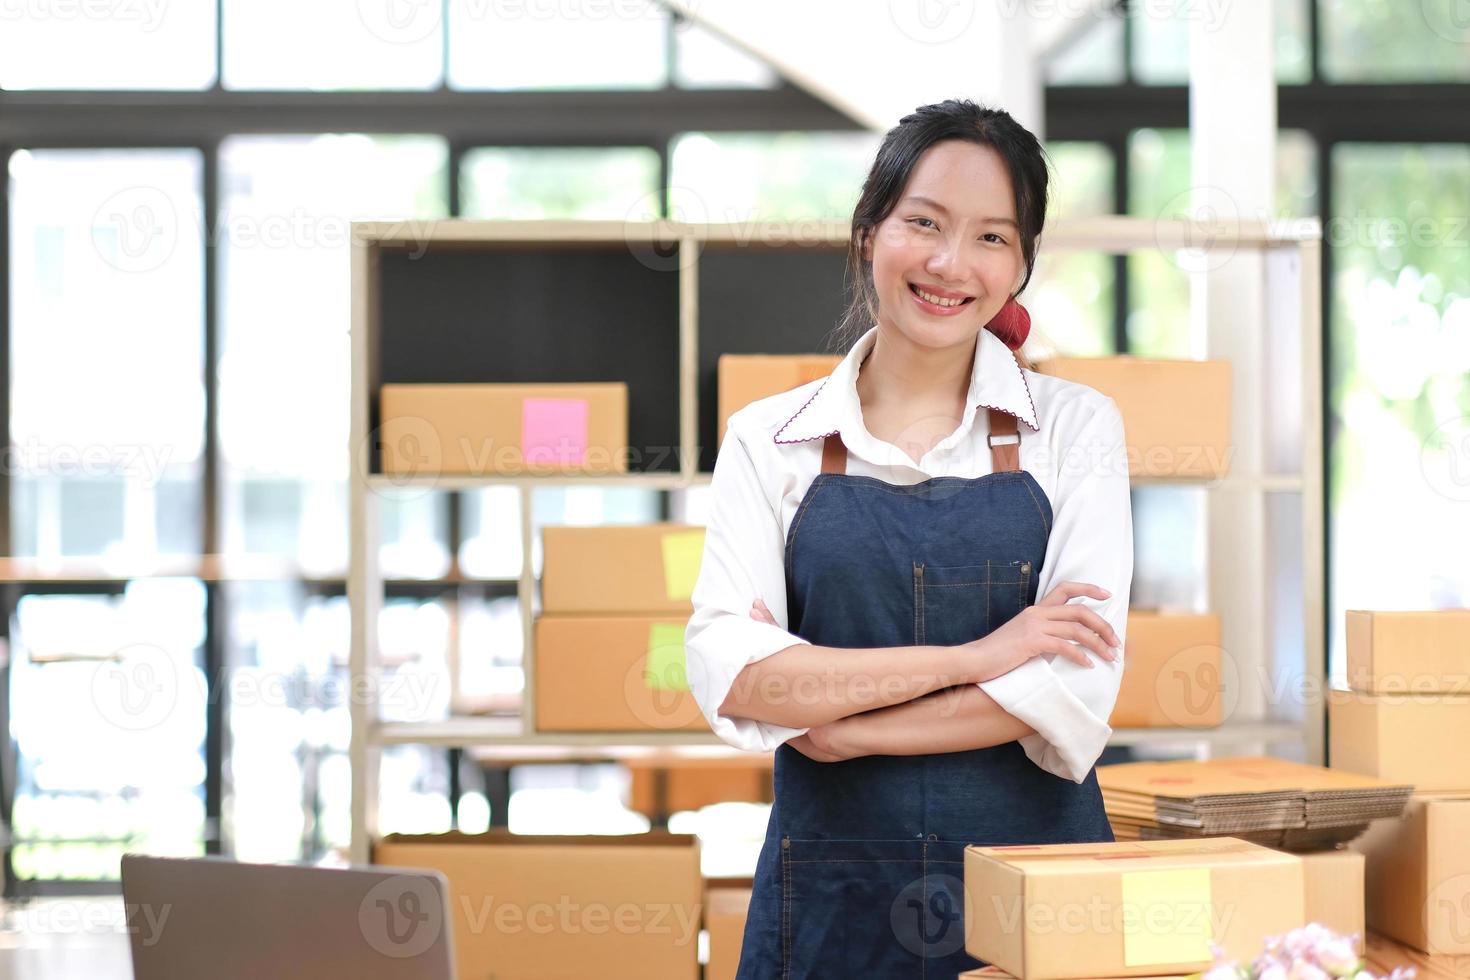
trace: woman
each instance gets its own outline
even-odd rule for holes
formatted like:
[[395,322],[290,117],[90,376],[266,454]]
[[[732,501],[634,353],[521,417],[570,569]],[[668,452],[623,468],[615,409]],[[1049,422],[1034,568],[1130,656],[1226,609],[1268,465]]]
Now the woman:
[[752,404],[731,416],[714,471],[707,543],[686,640],[690,685],[713,729],[732,745],[775,752],[775,801],[758,864],[739,977],[946,977],[981,964],[963,952],[962,850],[967,845],[1112,841],[1093,767],[1111,731],[1106,722],[1117,695],[1132,561],[1129,491],[1121,417],[1114,401],[1090,388],[1023,369],[1015,357],[1030,321],[1015,299],[1030,279],[1047,201],[1047,163],[1038,141],[1006,113],[954,100],[920,108],[885,135],[855,210],[848,258],[853,295],[845,325],[871,323],[830,377]]

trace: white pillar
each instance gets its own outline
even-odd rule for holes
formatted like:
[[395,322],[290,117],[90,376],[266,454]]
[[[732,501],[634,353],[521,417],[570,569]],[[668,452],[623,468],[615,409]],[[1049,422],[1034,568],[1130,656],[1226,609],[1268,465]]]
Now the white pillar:
[[[1275,669],[1267,604],[1275,577],[1266,540],[1265,498],[1253,478],[1266,471],[1264,362],[1269,353],[1264,327],[1263,257],[1227,247],[1186,258],[1194,267],[1191,339],[1194,356],[1228,359],[1232,364],[1233,390],[1231,476],[1247,478],[1236,489],[1211,491],[1208,500],[1209,593],[1211,609],[1222,616],[1223,646],[1236,669],[1226,672],[1227,705],[1235,704],[1232,721],[1253,720],[1280,712],[1267,696]],[[1228,226],[1233,220],[1267,218],[1273,214],[1276,122],[1272,3],[1231,4],[1227,12],[1208,15],[1210,4],[1184,5],[1190,24],[1190,125],[1192,156],[1191,210],[1203,238],[1228,241]],[[1231,745],[1230,752],[1263,753],[1265,745]]]

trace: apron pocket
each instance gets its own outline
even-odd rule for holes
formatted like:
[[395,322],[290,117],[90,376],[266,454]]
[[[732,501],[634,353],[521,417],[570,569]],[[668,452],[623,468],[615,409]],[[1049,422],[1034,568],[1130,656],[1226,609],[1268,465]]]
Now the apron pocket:
[[962,852],[963,846],[923,840],[814,840],[785,837],[781,845],[783,979],[847,976],[901,977],[954,976],[951,963],[974,964],[964,953],[963,866],[949,851]]
[[955,566],[944,566],[921,563],[913,564],[915,608],[915,645],[957,645],[981,638],[1019,613],[1026,605],[1032,566],[1029,560],[987,560],[983,563]]

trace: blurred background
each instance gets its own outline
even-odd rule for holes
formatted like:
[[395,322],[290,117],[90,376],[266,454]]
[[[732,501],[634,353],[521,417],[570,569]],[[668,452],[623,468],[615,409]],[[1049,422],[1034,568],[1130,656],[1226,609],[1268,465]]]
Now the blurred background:
[[[321,860],[349,841],[347,549],[349,222],[363,218],[848,219],[882,131],[912,106],[961,94],[1005,106],[1044,137],[1056,171],[1053,216],[1162,215],[1191,188],[1190,20],[1227,14],[1231,3],[931,0],[775,5],[606,0],[0,0],[0,385],[10,439],[0,477],[0,616],[6,635],[0,811],[7,896],[114,893],[120,853],[223,854],[250,861]],[[1470,606],[1470,229],[1470,19],[1461,0],[1274,0],[1274,43],[1241,58],[1268,59],[1277,83],[1275,216],[1321,219],[1331,670],[1341,671],[1343,609]],[[521,683],[519,495],[511,488],[414,493],[384,504],[384,718],[416,721],[516,696]],[[381,830],[478,830],[495,823],[564,833],[638,831],[650,820],[628,807],[628,772],[617,764],[520,766],[496,783],[461,750],[395,745],[383,754]],[[1067,253],[1048,263],[1026,300],[1041,334],[1073,353],[1190,356],[1188,276],[1164,256]],[[1140,602],[1189,604],[1203,559],[1203,489],[1150,487],[1135,491]],[[538,524],[703,520],[703,490],[536,489]],[[761,805],[725,804],[668,820],[706,838],[706,873],[748,874],[766,819]],[[888,54],[917,40],[963,52],[927,73]],[[167,686],[173,708],[158,719],[129,705],[124,682]],[[125,651],[130,678],[98,669]],[[1433,452],[1455,464],[1426,479]]]

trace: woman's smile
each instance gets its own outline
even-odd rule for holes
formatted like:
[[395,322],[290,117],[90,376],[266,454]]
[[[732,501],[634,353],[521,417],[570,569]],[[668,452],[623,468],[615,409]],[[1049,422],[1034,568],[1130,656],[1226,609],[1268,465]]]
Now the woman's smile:
[[921,310],[936,316],[953,316],[963,312],[974,299],[973,296],[941,289],[931,286],[922,286],[909,282],[908,289],[910,295]]

